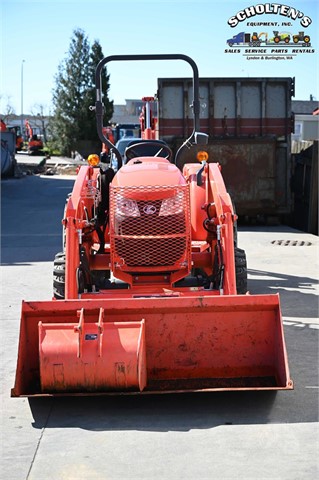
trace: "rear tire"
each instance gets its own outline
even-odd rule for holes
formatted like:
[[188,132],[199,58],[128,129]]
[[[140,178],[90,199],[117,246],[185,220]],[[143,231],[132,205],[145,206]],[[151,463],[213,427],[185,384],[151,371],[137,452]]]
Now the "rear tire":
[[237,247],[235,247],[235,260],[236,280],[236,284],[237,294],[246,294],[247,290],[247,266],[246,255],[244,250]]
[[65,253],[61,252],[56,255],[54,260],[53,273],[53,294],[55,299],[61,300],[65,298]]

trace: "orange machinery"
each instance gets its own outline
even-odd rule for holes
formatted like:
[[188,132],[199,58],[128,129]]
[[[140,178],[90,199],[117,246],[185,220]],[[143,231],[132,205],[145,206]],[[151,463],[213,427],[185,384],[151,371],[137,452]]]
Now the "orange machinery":
[[120,161],[120,154],[103,134],[103,114],[100,73],[106,62],[126,60],[184,60],[192,66],[194,81],[194,131],[181,147],[174,158],[168,146],[157,140],[146,140],[129,146],[126,151],[128,162],[115,173],[110,168],[102,169],[97,155],[89,156],[89,165],[80,168],[71,194],[68,199],[63,220],[65,242],[64,251],[56,255],[53,275],[54,299],[50,301],[23,301],[16,378],[11,396],[129,393],[236,390],[288,390],[294,387],[290,378],[278,295],[251,295],[247,293],[247,270],[245,252],[236,245],[236,217],[230,197],[226,190],[218,163],[212,162],[205,150],[207,136],[199,132],[198,70],[194,61],[185,55],[118,55],[104,58],[97,67],[96,76],[97,99],[95,107],[98,134],[102,142],[108,144]]
[[33,129],[30,124],[28,120],[26,118],[25,123],[25,125],[28,138],[28,154],[34,154],[39,153],[42,151],[43,147],[43,143],[41,139],[39,138],[37,134],[34,134]]
[[20,128],[17,126],[8,126],[8,128],[6,124],[1,118],[0,128],[0,132],[7,132],[5,131],[13,132],[15,135],[15,149],[16,153],[23,148],[23,138],[20,132]]
[[157,119],[154,115],[152,109],[152,105],[155,101],[154,97],[143,97],[142,100],[144,104],[142,108],[142,111],[139,118],[141,130],[141,138],[145,140],[151,140],[158,139]]

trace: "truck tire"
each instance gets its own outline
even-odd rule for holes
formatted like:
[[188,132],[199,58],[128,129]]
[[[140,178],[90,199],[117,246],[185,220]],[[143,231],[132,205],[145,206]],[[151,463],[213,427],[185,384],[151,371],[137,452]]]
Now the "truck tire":
[[246,294],[247,290],[247,266],[246,255],[244,250],[237,247],[235,247],[235,264],[236,278],[236,282],[237,294]]
[[61,300],[65,298],[65,253],[61,252],[56,254],[54,261],[53,272],[53,294],[55,299]]

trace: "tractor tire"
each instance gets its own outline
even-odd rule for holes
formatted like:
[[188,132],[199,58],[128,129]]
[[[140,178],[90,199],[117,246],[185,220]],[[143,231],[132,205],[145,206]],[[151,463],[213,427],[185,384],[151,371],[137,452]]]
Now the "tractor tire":
[[305,36],[303,40],[307,45],[310,41],[310,36]]
[[247,266],[246,255],[244,250],[237,247],[235,247],[235,262],[236,278],[236,282],[237,294],[246,294],[247,290]]
[[57,300],[61,300],[65,298],[65,253],[61,252],[56,255],[54,260],[53,275],[53,295]]

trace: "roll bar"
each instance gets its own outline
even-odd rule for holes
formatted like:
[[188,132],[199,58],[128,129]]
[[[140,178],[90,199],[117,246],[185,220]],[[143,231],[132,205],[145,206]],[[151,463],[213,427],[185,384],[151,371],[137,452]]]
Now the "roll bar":
[[122,159],[121,155],[114,145],[109,141],[103,133],[103,113],[102,92],[101,87],[102,83],[101,76],[102,68],[108,63],[112,61],[134,61],[165,60],[182,60],[188,63],[192,67],[193,73],[193,105],[192,103],[194,118],[194,127],[191,136],[187,139],[185,143],[192,142],[195,138],[195,132],[199,131],[199,114],[200,110],[199,95],[199,77],[197,65],[190,57],[182,54],[143,54],[141,55],[114,55],[106,57],[100,61],[97,66],[95,75],[96,93],[95,111],[96,117],[98,135],[102,143],[105,143],[108,147],[112,149],[116,156],[119,163],[119,168],[122,163]]

